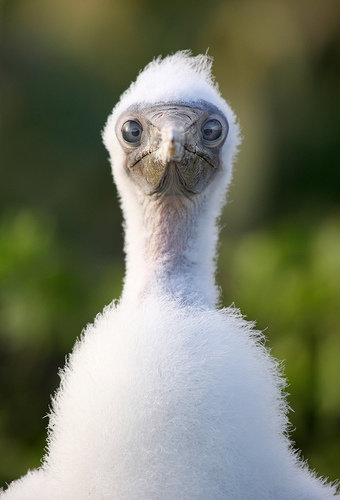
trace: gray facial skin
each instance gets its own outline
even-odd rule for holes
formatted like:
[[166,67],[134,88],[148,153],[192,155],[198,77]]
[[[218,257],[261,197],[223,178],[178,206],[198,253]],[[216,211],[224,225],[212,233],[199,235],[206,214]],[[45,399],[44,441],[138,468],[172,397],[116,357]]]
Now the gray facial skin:
[[[156,197],[167,195],[184,195],[189,198],[202,192],[212,179],[220,166],[220,152],[228,133],[228,123],[225,117],[217,107],[203,100],[188,104],[177,102],[161,103],[154,105],[133,105],[117,119],[116,134],[126,154],[125,168],[129,176],[140,188],[145,195]],[[124,139],[122,128],[131,120],[138,123],[142,128],[140,138],[134,143]],[[217,120],[217,125],[221,124],[220,136],[215,140],[204,138],[203,129],[210,120]]]

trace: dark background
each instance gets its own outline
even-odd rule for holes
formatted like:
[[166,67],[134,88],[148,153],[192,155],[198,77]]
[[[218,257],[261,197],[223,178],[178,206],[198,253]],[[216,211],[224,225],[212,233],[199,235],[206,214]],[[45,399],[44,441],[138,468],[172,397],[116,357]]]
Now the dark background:
[[190,47],[195,54],[208,50],[215,59],[214,70],[222,92],[239,116],[244,139],[222,224],[218,279],[223,292],[223,305],[234,303],[260,328],[264,329],[273,354],[286,363],[293,438],[312,468],[334,480],[339,474],[340,452],[340,362],[339,313],[340,291],[339,52],[339,3],[335,0],[241,0],[215,1],[95,0],[59,0],[53,3],[42,0],[1,1],[0,48],[1,67],[0,298],[0,480],[2,485],[38,465],[43,452],[50,395],[58,385],[57,371],[84,326],[121,291],[123,272],[121,214],[100,132],[115,102],[140,69],[155,56]]

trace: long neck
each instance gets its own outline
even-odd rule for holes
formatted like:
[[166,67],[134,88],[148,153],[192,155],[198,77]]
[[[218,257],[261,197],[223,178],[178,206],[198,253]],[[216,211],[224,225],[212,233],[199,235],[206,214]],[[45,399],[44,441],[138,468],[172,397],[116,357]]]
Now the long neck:
[[182,301],[182,303],[199,305],[203,307],[211,307],[215,305],[218,295],[214,278],[215,267],[214,262],[216,249],[217,235],[215,219],[204,198],[195,198],[191,200],[184,197],[167,196],[160,199],[142,199],[133,207],[123,207],[126,215],[125,224],[126,274],[122,298],[123,302],[129,300],[139,301],[150,295],[155,295],[159,298]]

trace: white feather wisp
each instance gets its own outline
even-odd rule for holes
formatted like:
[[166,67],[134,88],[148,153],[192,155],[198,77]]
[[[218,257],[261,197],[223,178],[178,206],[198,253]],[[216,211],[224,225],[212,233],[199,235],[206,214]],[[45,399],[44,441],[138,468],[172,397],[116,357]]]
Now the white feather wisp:
[[[264,347],[262,335],[233,308],[218,310],[211,304],[195,304],[195,297],[188,303],[158,290],[139,299],[127,294],[118,304],[112,303],[86,328],[61,373],[61,384],[53,400],[53,409],[50,416],[48,448],[42,467],[13,483],[0,497],[5,500],[155,500],[324,500],[335,497],[335,488],[316,478],[294,451],[287,435],[287,407],[283,392],[284,384],[278,364]],[[210,248],[216,245],[216,220],[230,175],[232,157],[238,145],[238,129],[234,115],[220,95],[211,75],[211,59],[205,56],[192,57],[185,51],[162,60],[157,59],[146,68],[123,96],[110,117],[104,133],[104,140],[113,161],[113,172],[119,187],[128,235],[127,260],[136,258],[139,265],[143,265],[134,231],[139,231],[140,216],[134,194],[120,170],[122,156],[114,134],[115,121],[121,112],[134,102],[191,101],[195,98],[208,100],[225,112],[231,126],[230,140],[224,148],[224,174],[216,185],[220,191],[212,201],[212,209],[197,224],[208,223],[212,226]],[[198,238],[199,254],[208,248],[202,238]],[[196,288],[208,286],[204,274]],[[212,264],[206,272],[214,273]],[[133,279],[126,286],[133,287]],[[190,274],[184,279],[190,282]]]

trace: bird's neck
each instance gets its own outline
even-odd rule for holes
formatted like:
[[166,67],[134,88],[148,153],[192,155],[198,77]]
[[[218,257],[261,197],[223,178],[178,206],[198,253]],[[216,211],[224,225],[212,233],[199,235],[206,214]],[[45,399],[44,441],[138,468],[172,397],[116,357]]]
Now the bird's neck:
[[215,268],[214,262],[215,258],[217,234],[215,218],[209,211],[203,198],[189,199],[179,196],[167,196],[160,199],[149,199],[140,201],[138,207],[134,207],[133,214],[126,218],[125,225],[126,275],[122,300],[129,300],[140,301],[149,296],[155,296],[160,299],[171,300],[178,300],[184,304],[192,304],[208,307],[214,306],[217,300],[217,291],[214,278]]

